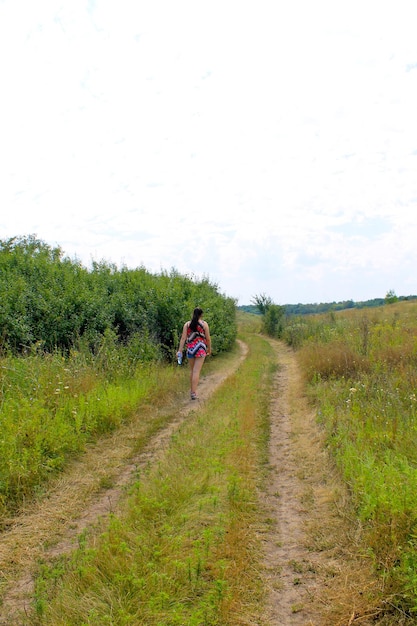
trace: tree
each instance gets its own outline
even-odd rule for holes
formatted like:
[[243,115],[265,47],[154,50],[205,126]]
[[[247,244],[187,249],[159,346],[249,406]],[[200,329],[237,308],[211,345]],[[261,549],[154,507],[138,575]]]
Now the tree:
[[285,308],[286,307],[274,304],[271,298],[265,294],[262,294],[254,296],[251,302],[255,305],[263,316],[263,331],[268,335],[274,337],[280,337],[283,329],[283,317],[285,312]]
[[262,315],[265,315],[268,309],[273,303],[272,299],[268,296],[265,295],[267,294],[258,294],[260,295],[256,295],[252,298],[251,303],[254,304]]
[[392,289],[390,289],[387,293],[385,297],[385,300],[386,304],[392,304],[398,301],[398,297],[396,295],[395,291]]

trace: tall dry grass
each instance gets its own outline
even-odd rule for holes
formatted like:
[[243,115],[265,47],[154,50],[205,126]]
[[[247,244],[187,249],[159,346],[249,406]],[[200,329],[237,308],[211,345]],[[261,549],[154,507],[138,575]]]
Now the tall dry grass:
[[417,304],[405,302],[366,311],[352,310],[334,315],[315,316],[287,331],[290,338],[297,336],[298,353],[311,398],[316,404],[320,421],[327,434],[327,441],[343,477],[348,484],[375,563],[375,567],[385,581],[387,595],[402,612],[417,611],[417,332]]

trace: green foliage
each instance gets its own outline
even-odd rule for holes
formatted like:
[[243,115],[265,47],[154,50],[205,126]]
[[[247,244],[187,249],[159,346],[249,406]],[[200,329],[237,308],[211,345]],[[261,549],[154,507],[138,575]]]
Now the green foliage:
[[119,343],[139,346],[144,341],[139,353],[146,362],[154,352],[154,358],[170,358],[176,347],[183,324],[190,316],[195,306],[202,306],[213,335],[214,354],[230,349],[236,336],[235,301],[219,293],[218,288],[206,278],[199,280],[181,275],[174,270],[154,275],[142,267],[131,270],[103,262],[94,262],[90,271],[77,262],[64,257],[60,248],[53,248],[32,236],[0,241],[0,287],[2,295],[0,303],[0,349],[16,354],[24,353],[35,344],[50,353],[56,349],[68,352],[80,343],[96,353],[105,333],[111,331]]
[[281,306],[275,304],[271,304],[266,311],[264,317],[264,330],[267,335],[274,337],[281,337],[283,329],[283,324],[284,308]]
[[417,456],[415,442],[417,430],[417,308],[414,303],[397,303],[367,312],[357,311],[324,315],[288,321],[284,333],[286,340],[298,349],[299,359],[310,387],[310,391],[317,404],[319,417],[326,431],[328,444],[345,479],[348,483],[377,568],[385,578],[387,591],[396,596],[401,607],[417,611],[417,586],[413,566],[417,561],[416,529],[417,525]]
[[272,299],[268,296],[266,294],[262,293],[263,294],[256,295],[253,297],[251,301],[255,306],[258,310],[261,315],[265,315],[268,309],[273,303]]
[[257,306],[253,305],[239,305],[238,308],[238,310],[244,313],[247,313],[256,315],[260,315],[260,312]]
[[268,335],[272,337],[281,337],[283,330],[283,319],[285,311],[284,307],[274,304],[271,298],[265,294],[255,295],[252,301],[255,305],[259,312],[263,317],[263,321],[262,330]]
[[398,301],[398,297],[396,295],[394,290],[389,290],[386,295],[385,298],[385,302],[388,304],[392,304]]

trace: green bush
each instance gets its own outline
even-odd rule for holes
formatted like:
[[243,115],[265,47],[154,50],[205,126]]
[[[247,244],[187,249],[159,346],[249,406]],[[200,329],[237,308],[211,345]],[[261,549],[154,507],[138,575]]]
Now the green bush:
[[153,352],[155,359],[163,358],[170,359],[177,346],[183,323],[190,317],[195,306],[202,306],[213,335],[214,352],[220,352],[230,349],[236,337],[235,301],[221,294],[217,286],[205,278],[200,280],[181,275],[176,270],[153,275],[143,267],[133,269],[123,268],[104,262],[94,262],[90,271],[77,262],[64,257],[61,248],[53,248],[32,236],[0,241],[0,287],[2,294],[0,305],[0,347],[4,351],[11,350],[13,354],[25,353],[35,344],[50,352],[56,349],[67,351],[81,342],[94,353],[100,348],[103,335],[111,331],[119,343],[138,348],[138,358],[148,361]]

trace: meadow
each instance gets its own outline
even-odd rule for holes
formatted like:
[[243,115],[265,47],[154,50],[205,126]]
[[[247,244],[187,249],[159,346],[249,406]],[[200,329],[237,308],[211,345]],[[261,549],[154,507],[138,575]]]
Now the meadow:
[[[217,358],[225,358],[234,349],[237,330],[236,305],[207,280],[171,273],[151,274],[143,268],[120,270],[103,262],[87,270],[34,238],[0,242],[0,329],[0,529],[7,529],[18,510],[47,492],[50,479],[57,476],[92,443],[143,412],[145,440],[165,424],[149,417],[149,410],[187,388],[187,375],[176,367],[175,353],[181,328],[194,306],[204,303]],[[79,550],[52,563],[38,564],[35,624],[222,624],[237,624],[256,615],[265,590],[259,576],[259,529],[263,522],[257,494],[266,460],[271,382],[275,364],[268,339],[259,334],[261,316],[239,315],[240,336],[249,346],[249,356],[230,381],[214,395],[209,405],[183,424],[164,459],[135,481],[117,514],[107,523],[80,537]],[[283,318],[282,308],[274,306],[263,318],[265,333],[277,336],[293,348],[304,375],[305,387],[342,480],[348,485],[354,518],[360,522],[365,554],[371,556],[387,602],[409,617],[417,611],[417,303],[401,301],[370,309],[357,309]]]
[[0,528],[23,503],[43,490],[49,477],[64,469],[69,460],[84,450],[87,443],[116,428],[143,402],[155,402],[176,383],[172,370],[183,324],[191,315],[194,308],[204,302],[205,318],[210,325],[215,355],[227,352],[234,344],[236,334],[235,301],[219,292],[218,287],[207,279],[181,275],[175,271],[152,274],[142,267],[134,269],[119,268],[105,262],[94,263],[89,270],[76,261],[65,257],[61,250],[30,236],[0,242],[0,288],[2,295],[0,303]]
[[[176,365],[175,353],[181,328],[195,306],[202,303],[210,326],[216,360],[224,358],[234,349],[237,329],[235,301],[221,294],[211,281],[172,272],[153,276],[143,268],[127,270],[100,263],[87,270],[60,252],[31,237],[0,242],[0,283],[4,296],[0,305],[0,527],[6,533],[20,513],[37,501],[44,502],[50,485],[101,438],[134,420],[143,422],[143,434],[137,450],[172,419],[172,412],[156,415],[159,405],[172,403],[188,386],[187,370]],[[259,462],[264,462],[267,422],[268,377],[272,374],[267,342],[259,336],[250,339],[252,357],[211,401],[209,410],[203,410],[186,421],[175,437],[166,456],[133,482],[116,515],[79,537],[79,549],[70,556],[60,556],[52,563],[38,563],[33,614],[25,614],[28,624],[162,624],[233,624],[239,614],[256,613],[263,589],[256,570],[258,520],[256,502]],[[12,562],[6,564],[0,580],[2,593],[16,573]],[[12,561],[20,562],[17,552]]]
[[317,410],[318,418],[326,434],[327,445],[344,480],[348,484],[355,512],[361,523],[368,552],[372,554],[376,570],[385,582],[385,594],[396,607],[413,612],[417,610],[417,312],[417,305],[412,302],[391,303],[375,309],[354,310],[288,319],[283,334],[284,340],[296,349],[303,371],[310,398]]
[[249,347],[249,355],[236,372],[212,396],[208,404],[189,414],[171,441],[165,455],[135,479],[110,520],[103,520],[79,538],[79,548],[74,552],[38,566],[35,599],[35,612],[30,623],[42,625],[86,624],[95,625],[111,624],[212,626],[246,624],[258,614],[264,593],[263,583],[259,573],[260,527],[258,492],[263,476],[260,470],[266,463],[266,444],[268,440],[268,391],[275,366],[272,351],[266,340],[258,335],[242,333]]
[[64,469],[73,458],[85,451],[87,445],[102,435],[117,428],[143,404],[161,401],[178,383],[174,368],[153,362],[139,363],[129,358],[130,348],[117,345],[112,337],[106,336],[102,342],[98,355],[94,357],[86,351],[73,350],[65,357],[58,353],[35,353],[24,356],[4,356],[0,361],[0,528],[8,523],[9,517],[25,503],[43,492],[47,487],[48,481]]

